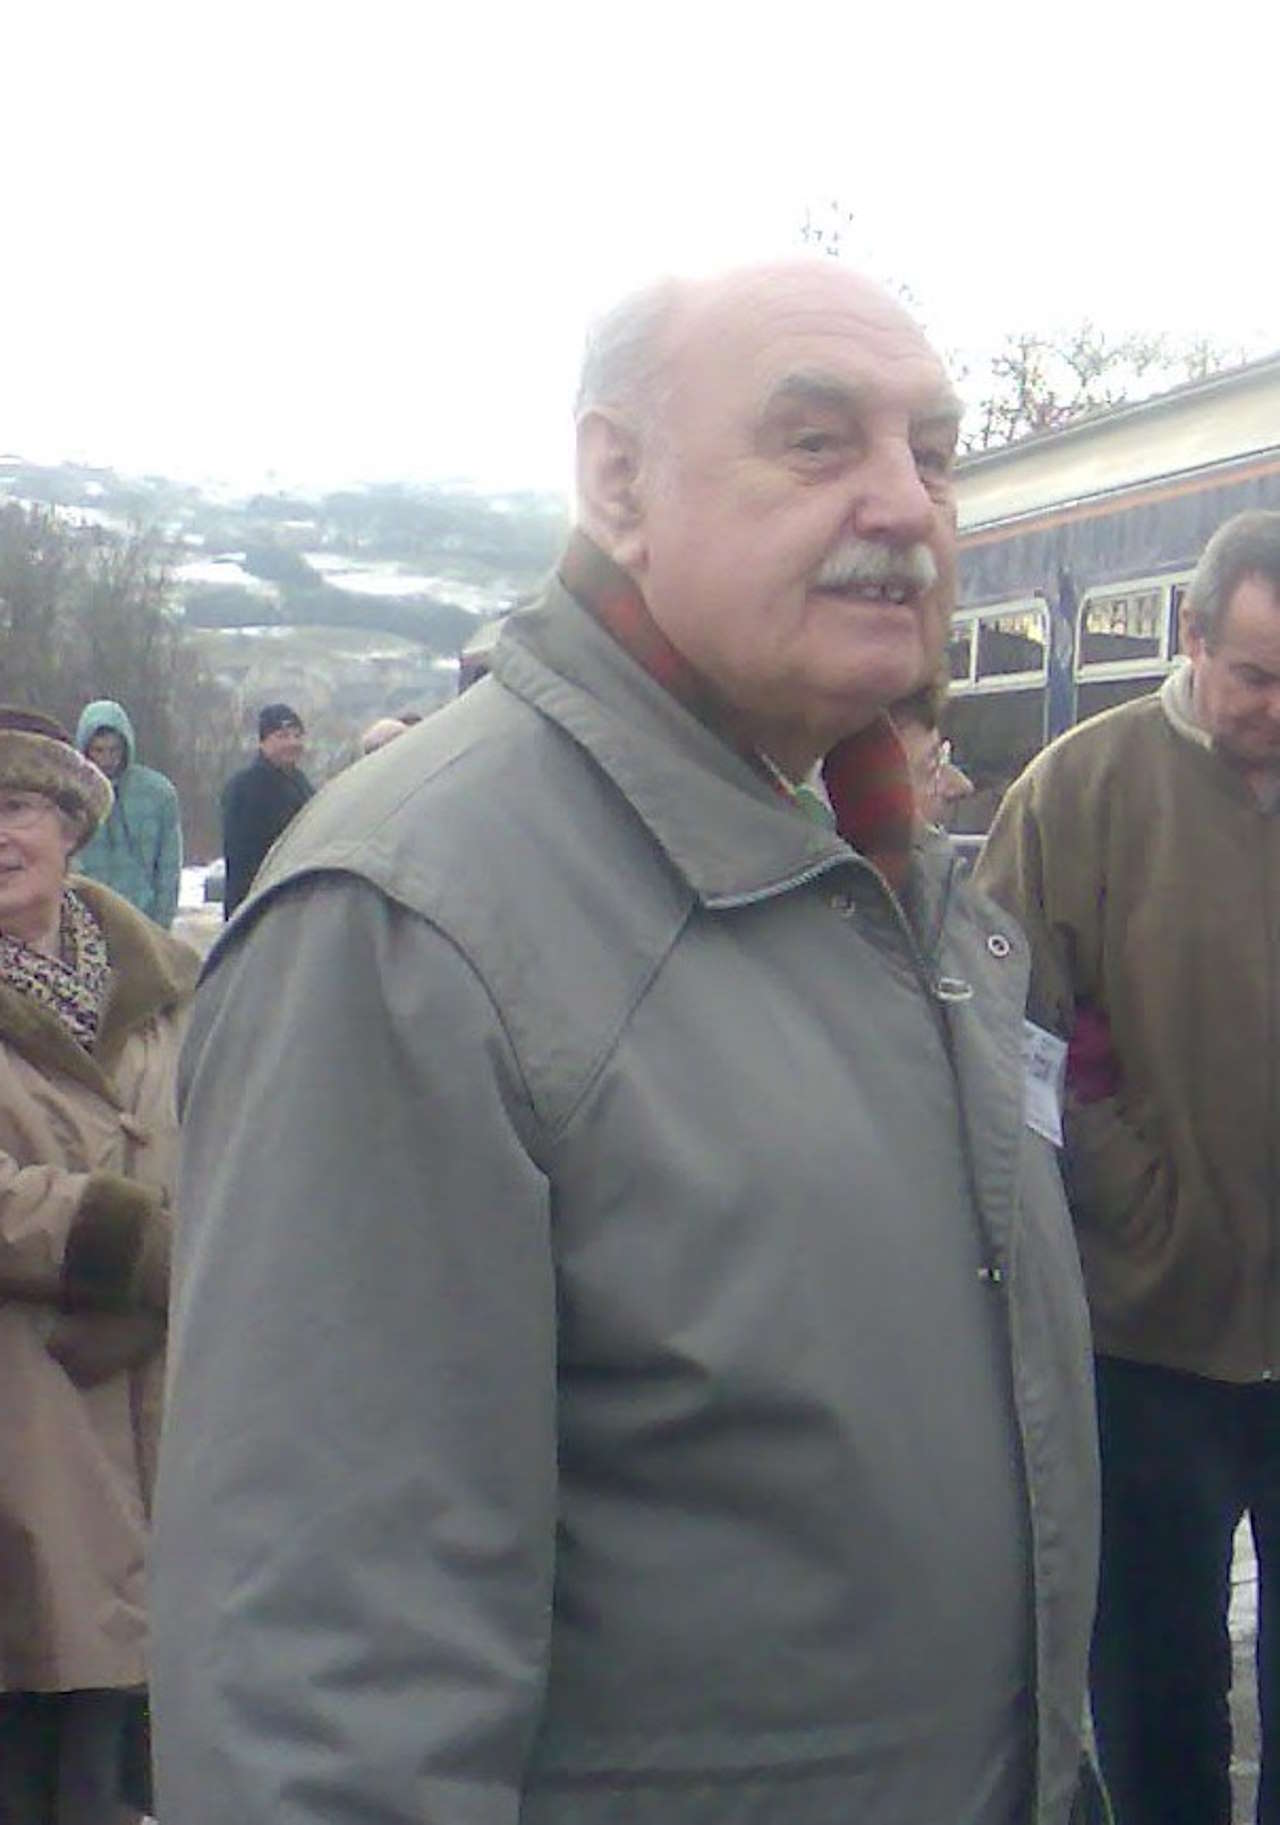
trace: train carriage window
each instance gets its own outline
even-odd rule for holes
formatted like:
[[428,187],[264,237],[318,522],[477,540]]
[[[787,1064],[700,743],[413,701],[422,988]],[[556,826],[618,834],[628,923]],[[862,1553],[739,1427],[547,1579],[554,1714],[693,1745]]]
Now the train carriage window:
[[1043,688],[1018,688],[969,693],[949,700],[944,715],[944,729],[953,746],[954,758],[974,783],[974,795],[956,805],[951,827],[958,832],[985,833],[1005,792],[1044,743]]
[[1091,593],[1086,599],[1081,613],[1079,659],[1081,667],[1163,659],[1167,651],[1166,636],[1170,592],[1165,584],[1114,591]]
[[1183,607],[1188,591],[1188,583],[1178,582],[1172,585],[1170,593],[1171,598],[1168,655],[1172,660],[1182,651],[1182,625]]
[[952,683],[967,683],[971,680],[974,636],[974,624],[972,620],[953,622],[947,649],[948,675]]
[[1157,690],[1161,682],[1160,676],[1147,673],[1111,678],[1091,677],[1080,682],[1077,697],[1077,722],[1083,722],[1098,714],[1141,696],[1150,694]]
[[977,680],[1023,676],[1043,677],[1045,671],[1047,648],[1046,614],[1042,608],[1031,606],[981,616],[978,621],[978,640],[976,674]]

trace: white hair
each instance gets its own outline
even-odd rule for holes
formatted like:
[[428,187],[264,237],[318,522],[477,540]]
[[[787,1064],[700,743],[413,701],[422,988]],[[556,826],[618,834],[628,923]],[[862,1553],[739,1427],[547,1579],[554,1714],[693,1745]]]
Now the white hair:
[[627,296],[593,323],[587,335],[575,404],[576,420],[592,410],[613,408],[639,428],[646,429],[655,421],[665,392],[668,330],[685,288],[676,279],[663,278]]

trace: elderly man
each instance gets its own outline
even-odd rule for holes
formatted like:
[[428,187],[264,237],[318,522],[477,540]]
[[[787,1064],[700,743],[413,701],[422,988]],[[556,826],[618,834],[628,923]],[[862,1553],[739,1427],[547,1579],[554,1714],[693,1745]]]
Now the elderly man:
[[1063,1825],[1075,1785],[1094,1558],[1094,1453],[1084,1303],[1052,1145],[1024,1125],[1020,1071],[1026,953],[1010,922],[951,881],[945,842],[914,830],[901,749],[882,712],[937,665],[952,587],[954,400],[937,359],[896,304],[828,262],[655,288],[605,320],[588,354],[578,411],[579,529],[543,602],[508,622],[487,678],[418,732],[339,778],[285,838],[212,966],[185,1069],[187,1150],[169,1424],[154,1582],[160,1816],[196,1825],[266,1821],[761,1825]]
[[1225,524],[1207,545],[1188,593],[1184,634],[1190,659],[1159,691],[1084,724],[1040,756],[1004,801],[978,877],[1023,919],[1032,940],[1036,1016],[1071,1040],[1066,1160],[1096,1339],[1103,1478],[1102,1581],[1093,1662],[1093,1705],[1103,1766],[1121,1825],[1230,1825],[1228,1598],[1233,1532],[1249,1512],[1260,1564],[1259,1690],[1264,1720],[1260,1821],[1280,1821],[1280,1388],[1280,1179],[1280,513],[1247,513]]

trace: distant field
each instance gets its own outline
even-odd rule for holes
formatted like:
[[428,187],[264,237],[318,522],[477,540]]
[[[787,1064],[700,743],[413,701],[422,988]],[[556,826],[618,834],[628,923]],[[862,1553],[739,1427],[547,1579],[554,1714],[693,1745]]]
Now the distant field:
[[[194,628],[191,636],[210,664],[216,668],[229,659],[243,661],[247,656],[270,649],[273,660],[285,653],[300,660],[336,660],[346,658],[365,661],[388,658],[410,661],[424,658],[433,663],[420,643],[385,631],[323,625],[272,625],[256,627]],[[451,660],[442,661],[452,669]]]

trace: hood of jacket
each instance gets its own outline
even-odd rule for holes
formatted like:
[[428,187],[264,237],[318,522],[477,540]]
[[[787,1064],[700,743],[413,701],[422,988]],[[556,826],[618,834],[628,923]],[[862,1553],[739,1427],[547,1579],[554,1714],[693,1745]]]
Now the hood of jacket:
[[1171,727],[1183,738],[1202,748],[1209,749],[1213,747],[1212,737],[1196,718],[1192,695],[1193,671],[1190,662],[1183,659],[1167,677],[1159,691],[1161,707]]
[[126,766],[131,765],[136,758],[136,737],[130,717],[122,705],[114,700],[103,699],[90,702],[82,711],[77,724],[75,740],[80,752],[86,752],[90,739],[99,729],[108,728],[121,735],[126,747]]

